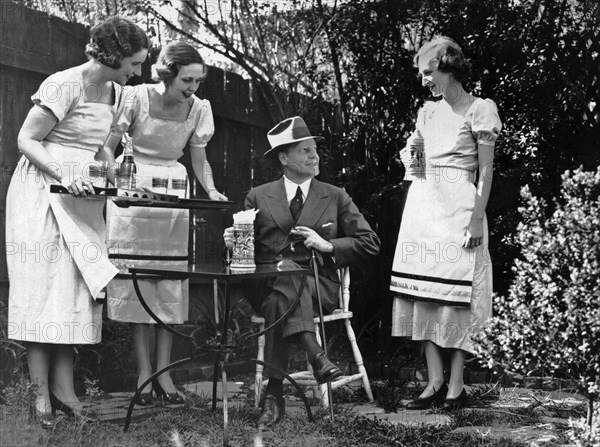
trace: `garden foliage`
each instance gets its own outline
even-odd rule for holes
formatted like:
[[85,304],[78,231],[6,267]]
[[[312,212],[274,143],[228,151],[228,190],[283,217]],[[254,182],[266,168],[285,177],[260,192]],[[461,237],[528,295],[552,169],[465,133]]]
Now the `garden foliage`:
[[586,172],[581,169],[563,174],[560,195],[551,205],[544,198],[534,195],[526,185],[521,191],[525,204],[519,210],[522,217],[512,240],[520,248],[520,257],[513,262],[514,279],[506,296],[497,296],[494,307],[495,315],[480,339],[482,353],[491,367],[496,361],[510,369],[534,376],[546,375],[570,379],[576,382],[580,391],[593,401],[600,395],[600,166],[596,172]]
[[[240,0],[235,2],[147,1],[117,0],[106,7],[105,14],[131,14],[144,21],[151,36],[160,43],[183,38],[230,61],[223,66],[250,77],[270,105],[274,122],[295,114],[303,115],[313,130],[321,128],[328,141],[322,152],[322,177],[343,185],[363,210],[383,241],[376,275],[361,282],[356,274],[353,287],[364,287],[374,299],[356,313],[371,318],[373,309],[389,308],[389,273],[407,185],[402,184],[403,170],[395,160],[414,125],[417,110],[429,96],[428,90],[421,87],[412,59],[416,49],[433,36],[440,33],[456,39],[473,63],[473,77],[466,87],[476,95],[493,99],[498,105],[504,127],[496,150],[494,187],[488,208],[490,227],[490,249],[495,267],[495,287],[504,294],[512,278],[511,265],[518,248],[502,242],[515,231],[519,218],[517,211],[520,188],[527,183],[535,193],[557,194],[562,171],[582,165],[589,170],[600,164],[597,142],[600,138],[600,75],[598,71],[600,48],[600,6],[596,0],[346,0],[332,2],[321,0]],[[53,0],[46,2],[70,20],[101,20],[103,11],[85,2],[73,4],[67,12],[64,2]],[[381,317],[388,325],[389,315],[386,310]]]
[[[117,0],[105,3],[106,11],[89,6],[95,2],[71,2],[72,11],[64,15],[71,20],[100,20],[103,14],[130,14],[145,22],[150,35],[160,43],[182,38],[229,59],[226,67],[248,75],[270,104],[274,121],[295,114],[303,115],[313,130],[321,128],[327,142],[322,152],[322,178],[344,186],[368,218],[382,240],[381,257],[369,270],[353,272],[353,298],[352,305],[361,335],[371,333],[383,340],[391,324],[389,274],[407,187],[402,181],[404,169],[394,160],[413,127],[418,108],[429,98],[429,92],[420,85],[412,60],[415,50],[437,33],[453,37],[473,63],[473,79],[465,86],[476,95],[496,101],[504,126],[496,146],[494,184],[487,212],[490,225],[490,250],[494,266],[495,290],[505,297],[516,273],[510,268],[520,251],[519,238],[519,190],[527,183],[533,196],[556,196],[560,189],[562,171],[582,166],[589,171],[600,164],[600,108],[600,74],[598,70],[600,47],[600,7],[597,0],[346,0],[332,2],[321,0],[238,0],[234,2],[156,1]],[[67,7],[64,1],[52,0],[43,3],[59,11]],[[546,212],[551,216],[554,203],[550,203]],[[563,291],[551,289],[544,293],[559,294]],[[568,371],[562,362],[558,369]],[[18,0],[32,5],[38,2]]]

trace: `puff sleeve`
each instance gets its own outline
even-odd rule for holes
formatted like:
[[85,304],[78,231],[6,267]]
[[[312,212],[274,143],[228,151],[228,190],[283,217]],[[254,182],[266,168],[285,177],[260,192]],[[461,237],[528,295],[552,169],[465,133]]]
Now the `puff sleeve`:
[[55,116],[59,122],[63,120],[68,113],[72,110],[79,100],[82,93],[82,86],[80,80],[74,76],[70,76],[65,70],[54,74],[45,79],[37,90],[31,97],[32,102],[36,105],[51,112]]
[[492,100],[486,99],[480,101],[473,107],[470,119],[471,123],[471,130],[474,137],[478,144],[494,146],[502,127],[496,104]]
[[121,136],[133,125],[140,112],[140,103],[141,85],[133,86],[127,86],[121,87],[115,84],[115,91],[120,93],[115,120],[111,127],[111,134]]
[[189,143],[190,151],[205,148],[207,144],[213,136],[215,130],[212,109],[209,100],[200,100],[198,116],[195,129],[190,138]]

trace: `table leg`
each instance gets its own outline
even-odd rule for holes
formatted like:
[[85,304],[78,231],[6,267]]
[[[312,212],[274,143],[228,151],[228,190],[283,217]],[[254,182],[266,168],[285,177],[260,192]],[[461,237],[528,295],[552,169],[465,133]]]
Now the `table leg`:
[[[251,334],[246,337],[248,339],[258,337],[271,331],[283,322],[291,313],[299,303],[303,291],[306,283],[307,273],[303,272],[302,274],[300,287],[293,303],[283,315],[268,327],[261,331]],[[305,395],[303,388],[298,385],[296,381],[281,369],[269,363],[256,359],[250,359],[254,362],[276,371],[283,375],[295,388],[303,401],[306,409],[309,422],[314,421],[308,400]]]
[[221,371],[222,391],[223,413],[224,426],[223,431],[223,445],[228,446],[228,400],[227,377],[226,372],[227,354],[224,349],[227,344],[228,334],[228,330],[230,322],[230,280],[226,278],[224,286],[224,300],[225,302],[223,318],[220,326],[221,333],[219,350],[216,357],[213,372],[213,394],[212,411],[216,410],[217,379],[218,375],[218,367]]
[[309,402],[307,398],[304,393],[303,389],[291,376],[281,369],[269,363],[256,359],[249,359],[253,362],[261,365],[265,367],[276,371],[283,375],[297,391],[303,401],[307,413],[307,417],[309,422],[313,422],[313,417]]
[[292,312],[296,308],[300,301],[301,295],[304,289],[306,281],[307,274],[302,272],[301,284],[296,297],[292,304],[283,315],[270,325],[261,331],[251,334],[246,337],[247,339],[256,338],[267,333],[272,330],[283,322]]
[[[137,276],[135,272],[131,272],[134,289],[139,300],[142,306],[150,316],[159,325],[175,335],[191,340],[195,346],[195,341],[192,336],[182,333],[174,329],[165,323],[150,309],[143,296],[140,289]],[[126,417],[124,431],[128,430],[133,409],[138,396],[147,384],[164,372],[178,365],[194,359],[196,357],[192,356],[191,357],[174,362],[154,374],[139,387],[137,389],[130,403]]]
[[156,372],[148,379],[137,388],[135,393],[131,400],[126,417],[125,421],[124,432],[128,430],[132,413],[135,403],[135,401],[144,388],[150,383],[157,377],[166,371],[174,367],[192,360],[195,360],[195,357],[189,357],[174,362],[168,365],[164,368]]
[[[312,262],[311,262],[315,278],[315,286],[318,304],[318,308],[320,324],[321,336],[323,348],[325,354],[327,357],[327,342],[325,330],[325,325],[323,312],[322,303],[320,292],[320,284],[319,277],[318,264],[316,258],[316,253],[315,249],[311,249],[312,258]],[[327,382],[327,390],[331,420],[333,421],[334,419],[333,399],[331,382]]]
[[193,340],[192,336],[182,333],[174,329],[162,321],[150,308],[143,297],[140,289],[136,273],[135,272],[131,272],[134,289],[139,300],[142,306],[149,315],[153,319],[162,327],[173,334],[183,338]]
[[221,360],[222,390],[223,414],[224,427],[223,425],[223,446],[228,446],[228,438],[229,440],[228,431],[228,397],[227,378],[225,364],[225,360]]
[[220,338],[219,349],[215,358],[215,361],[213,369],[213,392],[212,411],[216,411],[216,405],[217,386],[219,366],[222,371],[226,362],[222,362],[222,359],[225,354],[223,347],[227,345],[227,341],[228,329],[230,321],[230,281],[227,279],[224,286],[224,297],[225,305],[223,317],[220,327]]
[[220,360],[220,352],[217,352],[215,359],[215,362],[213,368],[213,384],[212,407],[212,412],[216,411],[217,401],[217,375],[219,370]]

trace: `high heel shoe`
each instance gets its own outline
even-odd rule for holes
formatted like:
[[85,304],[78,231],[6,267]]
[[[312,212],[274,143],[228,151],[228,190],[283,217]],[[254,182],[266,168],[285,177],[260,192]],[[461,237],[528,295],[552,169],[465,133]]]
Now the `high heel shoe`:
[[66,404],[59,399],[50,391],[50,399],[52,410],[53,415],[55,415],[56,411],[61,411],[69,417],[74,417],[79,420],[85,423],[91,422],[95,422],[99,421],[97,414],[93,410],[85,409],[80,410],[71,407]]
[[456,410],[463,408],[466,404],[468,396],[465,389],[463,388],[460,394],[455,398],[449,398],[445,399],[445,403],[442,409],[447,411],[451,411]]
[[[134,399],[134,403],[139,406],[148,406],[154,403],[154,400],[152,394],[152,390],[149,392],[143,392],[137,395],[138,396]],[[138,382],[135,383],[139,383],[139,380]],[[154,383],[154,381],[151,382]]]
[[158,399],[162,400],[163,403],[172,404],[183,404],[185,401],[183,397],[176,391],[173,393],[167,393],[162,387],[156,379],[153,383],[153,389]]
[[434,404],[441,404],[443,401],[448,390],[447,386],[444,382],[438,391],[434,389],[434,393],[429,396],[421,398],[417,398],[413,400],[406,405],[406,409],[411,410],[422,410],[430,408]]
[[43,411],[38,408],[38,398],[31,406],[30,409],[30,421],[39,423],[41,427],[45,429],[49,429],[53,428],[55,423],[55,419],[54,414],[50,411]]

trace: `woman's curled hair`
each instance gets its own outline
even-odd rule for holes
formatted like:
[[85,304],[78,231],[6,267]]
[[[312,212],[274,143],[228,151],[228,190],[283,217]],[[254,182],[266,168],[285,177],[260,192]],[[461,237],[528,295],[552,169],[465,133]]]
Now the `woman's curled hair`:
[[437,69],[443,72],[451,73],[457,81],[463,83],[468,80],[471,73],[471,63],[465,57],[460,46],[451,38],[443,36],[438,36],[427,42],[419,49],[413,60],[415,67],[417,67],[419,58],[429,53],[435,52],[435,57],[438,61]]
[[162,48],[159,55],[156,63],[153,68],[154,75],[155,80],[159,80],[167,84],[177,77],[180,67],[186,66],[195,63],[201,64],[204,68],[204,77],[206,76],[207,70],[203,59],[195,48],[185,42],[177,41],[169,44]]
[[149,49],[149,40],[145,32],[132,22],[126,19],[114,16],[107,19],[103,22],[95,26],[90,32],[91,36],[85,52],[88,57],[95,59],[104,65],[114,69],[120,68],[122,59],[126,57],[130,57],[143,49]]

